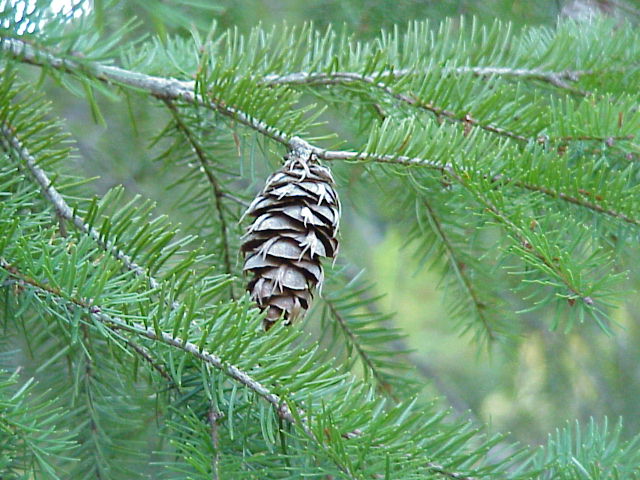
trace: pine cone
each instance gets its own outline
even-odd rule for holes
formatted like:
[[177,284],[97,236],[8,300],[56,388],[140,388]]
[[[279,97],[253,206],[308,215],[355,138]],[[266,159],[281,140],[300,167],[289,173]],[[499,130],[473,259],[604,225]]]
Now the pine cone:
[[256,218],[248,229],[241,249],[245,256],[244,270],[253,274],[248,286],[251,296],[267,314],[264,324],[266,331],[282,316],[288,324],[305,313],[311,303],[315,286],[323,281],[321,257],[333,257],[337,254],[338,246],[337,234],[340,215],[340,206],[333,178],[329,169],[319,164],[316,156],[307,149],[297,149],[286,155],[283,168],[269,177],[263,190],[250,205],[246,213]]

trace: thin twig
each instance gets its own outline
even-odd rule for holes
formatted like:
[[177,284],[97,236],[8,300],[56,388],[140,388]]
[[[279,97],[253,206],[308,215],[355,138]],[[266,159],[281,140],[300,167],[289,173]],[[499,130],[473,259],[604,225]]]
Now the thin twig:
[[[617,218],[627,223],[640,226],[640,219],[634,218],[616,210],[604,207],[594,202],[582,199],[542,186],[530,184],[518,181],[519,182],[511,182],[517,186],[534,192],[538,192],[553,197],[558,198],[566,202],[604,214],[614,218]],[[585,194],[589,194],[589,192],[584,192]]]
[[[523,69],[506,67],[484,66],[463,66],[459,67],[445,68],[441,70],[441,74],[459,74],[472,73],[478,76],[503,76],[537,80],[549,83],[560,88],[574,89],[566,82],[578,82],[581,76],[595,74],[593,70],[577,70],[547,71],[539,69]],[[264,76],[264,84],[316,84],[334,77],[354,78],[363,76],[355,72],[331,72],[327,73],[321,72],[299,72],[283,75],[276,74]],[[424,74],[424,71],[412,69],[385,70],[375,76],[379,79],[391,79],[414,75]]]
[[351,343],[354,347],[358,355],[373,375],[377,382],[380,389],[385,393],[390,394],[390,386],[371,359],[368,353],[364,350],[356,336],[343,317],[330,299],[325,296],[321,297],[329,309],[333,317]]
[[477,480],[477,478],[469,476],[461,473],[448,471],[443,466],[436,463],[430,462],[428,465],[429,469],[434,473],[436,473],[450,479],[457,480]]
[[492,75],[516,77],[540,81],[548,83],[560,89],[566,90],[570,93],[581,96],[589,96],[591,92],[574,87],[568,82],[577,82],[581,76],[594,74],[593,70],[575,70],[553,71],[546,71],[538,69],[514,69],[502,67],[459,67],[455,69],[457,73],[463,73],[470,72],[478,76],[488,76]]
[[[485,124],[474,118],[470,113],[460,116],[454,112],[437,106],[429,102],[424,102],[413,96],[397,92],[389,86],[387,82],[380,80],[402,77],[417,72],[409,70],[392,71],[384,72],[375,76],[361,74],[354,72],[333,72],[327,73],[321,72],[315,73],[301,72],[285,75],[268,75],[264,77],[263,83],[269,85],[336,85],[354,83],[363,83],[371,85],[381,90],[390,96],[407,104],[431,112],[438,118],[442,117],[451,121],[473,126],[524,143],[530,142],[530,138],[504,128],[494,124]],[[588,92],[577,89],[568,84],[566,80],[577,81],[580,76],[593,73],[589,71],[575,71],[569,70],[558,72],[551,72],[534,69],[516,69],[497,67],[458,67],[443,70],[441,74],[458,73],[472,73],[479,76],[499,75],[540,80],[581,95],[588,95]],[[605,138],[589,138],[589,140],[605,141]]]
[[472,304],[489,337],[490,341],[496,340],[496,335],[484,310],[485,306],[480,300],[476,291],[469,277],[464,271],[462,262],[457,258],[457,254],[451,242],[435,212],[428,201],[423,200],[423,204],[425,208],[434,231],[441,242],[444,248],[450,264],[460,282],[468,294]]
[[241,206],[248,208],[250,204],[250,202],[242,199],[227,192],[222,191],[222,196],[231,200]]
[[[533,245],[531,245],[523,234],[521,229],[489,199],[485,195],[475,196],[481,204],[485,206],[488,211],[506,227],[510,230],[521,246],[542,262],[549,271],[553,272],[575,297],[579,298],[586,306],[593,306],[595,302],[591,296],[581,293],[574,287],[571,279],[552,261],[543,253]],[[464,185],[465,181],[461,177],[456,174],[458,182]]]
[[[177,127],[183,134],[191,146],[212,189],[215,207],[220,225],[223,257],[226,273],[231,276],[233,272],[231,264],[227,222],[224,213],[222,201],[223,193],[220,183],[212,171],[210,163],[204,150],[195,136],[184,122],[181,117],[174,103],[167,99],[163,99],[173,117]],[[231,283],[231,298],[234,299],[233,285]]]
[[[101,480],[104,478],[102,472],[102,464],[101,460],[104,461],[102,454],[102,449],[98,447],[99,424],[96,421],[96,412],[94,406],[94,401],[91,386],[95,380],[93,369],[93,356],[89,354],[85,358],[86,363],[82,380],[84,388],[84,393],[86,397],[87,407],[89,414],[89,420],[88,425],[92,441],[95,447],[91,450],[95,459],[95,475],[97,480]],[[90,348],[88,327],[84,323],[81,327],[82,334],[84,341],[85,348]]]
[[210,436],[214,453],[211,460],[212,474],[212,480],[219,480],[220,476],[219,467],[220,458],[219,441],[219,434],[218,430],[219,424],[219,420],[225,416],[212,405],[208,414],[208,419],[210,426]]
[[[390,96],[406,104],[431,112],[438,118],[442,117],[452,121],[474,126],[525,143],[530,140],[526,137],[493,124],[484,124],[474,118],[469,114],[459,116],[454,112],[448,110],[420,100],[412,96],[395,91],[384,82],[379,81],[378,77],[369,76],[348,72],[336,72],[328,74],[309,74],[305,76],[282,76],[279,81],[274,81],[273,84],[277,84],[281,83],[290,84],[323,85],[334,85],[352,83],[365,83],[375,87]],[[281,80],[289,78],[296,81],[284,82]],[[269,84],[272,82],[264,82]]]
[[148,363],[155,370],[173,386],[179,390],[179,386],[175,382],[173,378],[167,371],[164,366],[157,362],[148,352],[145,348],[139,345],[131,339],[127,339],[127,345],[131,348]]
[[159,99],[179,100],[193,104],[199,104],[215,110],[224,115],[260,133],[265,136],[285,145],[289,142],[287,136],[276,128],[233,107],[213,99],[204,99],[195,95],[195,81],[183,81],[175,79],[148,75],[112,66],[61,58],[47,52],[40,52],[24,42],[14,39],[0,38],[0,49],[25,63],[43,67],[48,66],[68,73],[75,74],[82,72],[86,75],[106,83],[125,86],[145,91]]

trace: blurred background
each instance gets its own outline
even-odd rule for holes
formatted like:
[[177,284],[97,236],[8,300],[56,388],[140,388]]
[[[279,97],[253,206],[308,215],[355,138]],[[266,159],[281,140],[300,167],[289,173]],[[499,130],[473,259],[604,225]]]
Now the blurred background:
[[[364,270],[364,277],[375,284],[376,293],[385,294],[378,304],[381,311],[394,313],[392,322],[406,333],[406,345],[414,350],[410,358],[417,366],[417,376],[425,385],[425,395],[439,397],[443,405],[451,406],[453,415],[478,420],[496,432],[509,432],[510,439],[532,444],[544,443],[547,434],[571,420],[625,416],[625,435],[640,432],[640,298],[632,292],[614,314],[617,324],[609,337],[593,323],[579,324],[572,331],[550,330],[554,313],[541,310],[516,316],[522,325],[520,338],[506,346],[480,347],[469,334],[462,336],[449,310],[446,283],[441,281],[441,265],[421,265],[396,220],[385,213],[384,206],[368,200],[365,188],[358,186],[358,173],[353,166],[335,166],[339,189],[358,192],[346,196],[342,248],[354,271]],[[552,28],[560,16],[581,20],[597,13],[635,22],[640,18],[640,2],[572,0],[507,1],[503,0],[266,0],[154,1],[122,2],[108,9],[102,27],[108,31],[136,16],[140,21],[132,37],[146,33],[166,39],[174,35],[189,37],[194,28],[206,33],[214,19],[222,29],[233,27],[244,33],[258,24],[265,26],[313,22],[321,29],[331,24],[338,29],[347,29],[363,40],[374,37],[381,29],[405,28],[408,21],[430,18],[435,24],[447,17],[476,17],[481,24],[499,20],[512,23],[515,30],[540,25]],[[44,86],[57,94],[55,107],[80,145],[76,168],[89,177],[100,177],[92,184],[98,193],[122,183],[130,195],[139,194],[155,199],[161,211],[176,214],[176,197],[163,190],[176,173],[171,165],[155,160],[161,149],[150,141],[169,120],[162,105],[141,98],[128,103],[103,96],[97,97],[103,116],[98,120],[84,101],[76,99],[51,82]],[[277,163],[282,151],[252,148],[243,144],[238,159],[244,187],[255,192]],[[326,114],[327,130],[351,138],[357,137],[357,128],[335,112]],[[191,221],[182,210],[178,213],[187,225]],[[239,236],[242,229],[237,225],[232,231]],[[304,326],[313,331],[312,319]]]

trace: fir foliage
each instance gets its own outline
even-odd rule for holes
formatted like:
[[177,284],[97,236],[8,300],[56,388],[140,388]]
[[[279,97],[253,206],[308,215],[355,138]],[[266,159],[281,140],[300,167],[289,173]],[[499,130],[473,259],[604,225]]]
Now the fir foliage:
[[[543,327],[579,331],[589,322],[610,333],[615,326],[611,315],[631,284],[640,218],[638,194],[640,34],[632,25],[597,18],[587,25],[567,19],[554,28],[534,27],[515,32],[509,24],[449,19],[438,26],[422,20],[384,32],[370,40],[312,25],[257,27],[247,34],[187,22],[182,6],[146,1],[138,8],[155,20],[157,36],[141,35],[135,20],[123,26],[108,18],[108,9],[129,8],[126,2],[81,3],[55,14],[46,2],[0,1],[0,317],[4,325],[0,377],[0,478],[274,478],[617,479],[640,478],[637,438],[624,439],[620,425],[611,430],[605,421],[560,430],[540,449],[517,445],[474,422],[457,419],[422,392],[401,332],[381,309],[375,287],[342,259],[327,272],[327,282],[303,326],[260,328],[264,317],[243,291],[242,267],[237,253],[242,233],[242,213],[281,155],[299,144],[335,170],[344,205],[357,205],[363,199],[402,229],[419,262],[441,273],[451,320],[483,346],[513,345],[523,333],[522,314],[555,311],[555,321]],[[162,183],[161,207],[120,185],[98,193],[73,166],[86,161],[40,88],[51,79],[66,92],[86,101],[96,122],[107,122],[114,101],[143,102],[159,116],[137,133],[150,143]],[[207,2],[184,2],[188,7],[210,12]]]

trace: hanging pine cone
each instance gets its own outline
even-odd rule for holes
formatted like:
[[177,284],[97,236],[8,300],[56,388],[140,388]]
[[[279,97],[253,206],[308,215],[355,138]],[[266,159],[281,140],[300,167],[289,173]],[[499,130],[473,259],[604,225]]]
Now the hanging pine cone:
[[269,177],[263,190],[250,205],[246,213],[256,218],[248,229],[241,249],[245,256],[244,270],[252,274],[248,287],[251,296],[267,314],[264,323],[266,331],[282,316],[288,325],[298,317],[302,317],[311,304],[315,287],[323,282],[322,257],[332,258],[337,254],[338,244],[337,236],[340,213],[340,206],[333,178],[329,169],[319,164],[317,157],[306,148],[298,148],[287,154],[283,168]]

